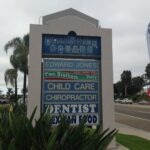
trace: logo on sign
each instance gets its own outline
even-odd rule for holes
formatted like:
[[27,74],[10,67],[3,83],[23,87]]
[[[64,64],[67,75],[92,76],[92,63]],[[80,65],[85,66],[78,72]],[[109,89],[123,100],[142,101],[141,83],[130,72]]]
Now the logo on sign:
[[84,36],[79,36],[73,35],[75,36],[69,35],[56,35],[50,34],[52,35],[47,34],[43,34],[42,39],[42,54],[45,55],[64,55],[85,56],[92,56],[99,57],[100,55],[100,45],[101,45],[100,41],[100,37]]

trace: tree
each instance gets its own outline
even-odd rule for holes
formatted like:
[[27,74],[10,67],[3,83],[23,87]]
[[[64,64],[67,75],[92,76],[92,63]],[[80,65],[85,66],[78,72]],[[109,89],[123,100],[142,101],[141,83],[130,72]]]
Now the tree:
[[[29,44],[29,34],[25,35],[22,39],[18,37],[13,39],[6,44],[5,46],[5,50],[7,53],[8,49],[13,49],[13,56],[15,59],[18,66],[17,66],[20,71],[24,73],[24,78],[23,89],[26,89],[26,77],[28,73],[28,60]],[[23,97],[25,103],[25,100],[26,90],[24,90]],[[15,68],[14,64],[13,67]]]
[[147,65],[145,70],[147,78],[150,79],[150,63],[148,64]]
[[132,86],[133,94],[137,94],[136,93],[141,91],[143,86],[144,81],[143,78],[138,76],[139,77],[136,77],[132,78]]
[[11,99],[10,98],[10,96],[13,95],[13,89],[11,88],[7,88],[7,98]]
[[13,87],[15,87],[15,100],[17,100],[17,75],[18,77],[17,73],[17,69],[8,69],[5,71],[5,75],[4,76],[6,85],[8,85],[9,82]]
[[26,92],[27,92],[26,88],[27,89],[26,85],[26,81],[28,72],[28,60],[29,46],[29,34],[27,34],[27,36],[26,34],[20,42],[22,43],[20,43],[21,51],[18,51],[18,53],[16,49],[16,53],[19,54],[19,58],[20,64],[19,69],[22,73],[23,71],[24,76],[23,87],[23,99],[25,103]]
[[120,81],[115,84],[114,85],[114,91],[117,95],[117,97],[121,97],[123,95],[124,91],[124,87],[121,81]]
[[127,90],[128,86],[131,84],[132,74],[131,76],[131,71],[130,70],[126,70],[122,72],[124,73],[121,74],[121,81],[124,86],[124,91],[126,97],[128,95]]
[[8,69],[5,71],[5,75],[4,76],[6,85],[8,85],[9,82],[11,86],[12,85],[15,89],[15,100],[17,100],[17,81],[18,73],[19,63],[17,58],[16,55],[11,55],[10,58],[10,62],[13,67],[14,68]]

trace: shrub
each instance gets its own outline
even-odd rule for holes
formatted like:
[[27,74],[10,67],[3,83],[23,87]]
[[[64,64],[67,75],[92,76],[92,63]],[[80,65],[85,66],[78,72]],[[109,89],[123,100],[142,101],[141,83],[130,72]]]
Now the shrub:
[[130,98],[135,102],[139,102],[141,100],[145,100],[150,101],[150,99],[148,95],[144,93],[140,95],[135,94],[137,95],[132,95]]
[[108,129],[104,131],[103,132],[99,126],[96,130],[95,130],[91,132],[91,130],[87,130],[87,128],[84,122],[77,126],[70,126],[68,122],[65,117],[62,117],[61,120],[60,124],[56,127],[52,126],[52,122],[50,117],[44,113],[42,114],[38,120],[35,120],[35,124],[33,126],[32,122],[33,124],[34,115],[36,111],[36,108],[33,112],[30,118],[27,118],[25,112],[20,110],[23,110],[19,106],[15,106],[20,108],[16,108],[12,111],[14,112],[5,111],[1,111],[0,120],[0,150],[78,150],[105,150],[108,145],[116,134],[117,130],[115,129],[111,131]]

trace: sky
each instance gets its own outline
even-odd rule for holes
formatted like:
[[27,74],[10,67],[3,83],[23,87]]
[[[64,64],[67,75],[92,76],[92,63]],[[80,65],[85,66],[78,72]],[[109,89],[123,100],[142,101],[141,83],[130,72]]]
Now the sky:
[[[130,70],[132,73],[132,77],[139,76],[145,73],[145,67],[150,61],[148,54],[146,36],[146,31],[148,24],[150,21],[150,0],[93,0],[89,1],[85,0],[0,0],[0,89],[6,91],[6,86],[4,80],[4,76],[5,70],[11,68],[9,61],[9,57],[13,50],[9,50],[7,55],[4,50],[4,45],[9,41],[15,37],[21,37],[29,32],[29,24],[39,24],[41,16],[43,16],[67,9],[69,8],[73,8],[90,16],[99,20],[99,23],[102,28],[112,28],[113,38],[113,73],[114,83],[120,80],[120,76],[123,70]],[[23,75],[19,72],[18,79],[18,84],[20,90],[22,87]]]

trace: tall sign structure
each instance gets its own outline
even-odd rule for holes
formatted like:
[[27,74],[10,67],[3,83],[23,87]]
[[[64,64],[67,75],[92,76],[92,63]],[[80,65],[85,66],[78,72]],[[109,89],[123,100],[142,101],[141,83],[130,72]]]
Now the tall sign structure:
[[148,24],[147,33],[147,41],[148,49],[149,59],[150,57],[150,23]]
[[[85,117],[87,118],[86,125],[98,125],[102,123],[103,129],[109,128],[114,130],[114,116],[113,93],[113,81],[112,58],[112,33],[111,29],[100,28],[98,20],[97,20],[78,11],[73,9],[69,9],[49,15],[43,17],[43,25],[30,25],[30,39],[29,62],[29,84],[27,113],[29,117],[36,106],[38,107],[35,116],[37,118],[46,110],[49,115],[52,116],[52,123],[55,125],[59,124],[60,118],[60,114],[67,117],[72,125],[78,125],[83,119]],[[115,142],[112,142],[110,147],[115,147]]]

